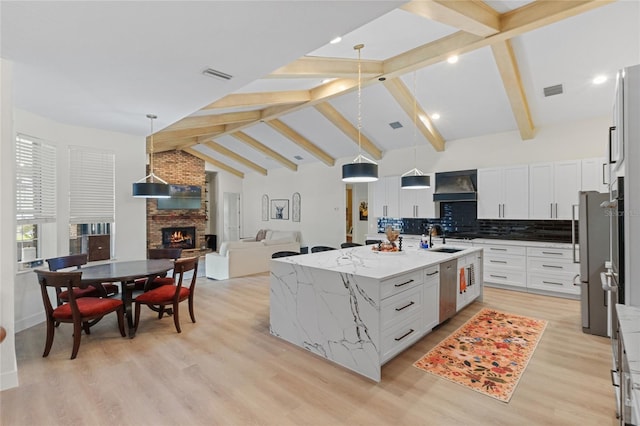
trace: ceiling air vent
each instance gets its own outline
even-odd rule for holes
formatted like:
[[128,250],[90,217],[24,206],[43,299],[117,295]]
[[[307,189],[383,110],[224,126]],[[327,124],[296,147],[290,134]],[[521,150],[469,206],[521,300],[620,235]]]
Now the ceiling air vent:
[[294,159],[299,160],[303,160],[303,157],[299,156],[301,155],[296,155],[295,154]]
[[202,72],[204,75],[212,77],[223,80],[229,80],[233,77],[230,75],[225,73],[211,68],[207,68]]
[[561,84],[560,84],[552,86],[546,87],[542,90],[544,90],[544,96],[547,97],[556,95],[564,93],[563,92],[563,85]]
[[395,130],[396,129],[402,128],[403,126],[400,122],[396,121],[396,122],[389,123],[390,127]]

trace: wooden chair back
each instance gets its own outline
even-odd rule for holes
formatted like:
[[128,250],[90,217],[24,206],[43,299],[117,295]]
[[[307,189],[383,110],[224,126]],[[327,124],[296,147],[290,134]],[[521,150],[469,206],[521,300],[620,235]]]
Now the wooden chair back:
[[176,297],[179,293],[179,288],[183,286],[183,282],[184,274],[189,271],[194,271],[189,285],[190,291],[190,298],[192,298],[196,283],[197,277],[198,257],[192,257],[190,258],[183,258],[176,260],[174,265],[173,276],[175,283],[178,288],[176,292]]
[[88,254],[73,254],[75,255],[64,256],[46,259],[50,271],[59,271],[57,270],[73,267],[79,268],[83,265],[87,264],[88,258]]
[[78,312],[75,292],[71,290],[74,287],[82,287],[81,282],[82,271],[60,272],[39,270],[35,270],[38,277],[38,281],[40,286],[45,312],[48,318],[53,314],[54,309],[47,287],[55,288],[57,294],[64,290],[68,290],[68,302],[71,306],[72,313]]

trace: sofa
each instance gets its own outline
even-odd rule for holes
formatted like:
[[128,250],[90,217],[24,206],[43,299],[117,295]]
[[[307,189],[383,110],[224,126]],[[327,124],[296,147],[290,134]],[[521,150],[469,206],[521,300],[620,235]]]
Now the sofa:
[[271,254],[281,251],[300,251],[300,235],[298,231],[288,231],[260,230],[255,238],[245,239],[239,241],[223,242],[218,252],[206,254],[205,274],[209,278],[221,280],[270,271]]

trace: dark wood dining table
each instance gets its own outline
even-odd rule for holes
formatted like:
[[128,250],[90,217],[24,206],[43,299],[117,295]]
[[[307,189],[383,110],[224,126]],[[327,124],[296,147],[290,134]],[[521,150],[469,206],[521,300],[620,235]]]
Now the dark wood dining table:
[[82,283],[96,287],[106,295],[104,288],[102,288],[101,283],[108,282],[121,282],[121,293],[128,325],[130,338],[135,337],[135,331],[133,326],[132,301],[134,283],[135,279],[146,278],[145,289],[155,277],[163,274],[174,268],[174,261],[166,259],[148,259],[146,260],[122,261],[112,262],[83,267],[80,269],[82,272]]

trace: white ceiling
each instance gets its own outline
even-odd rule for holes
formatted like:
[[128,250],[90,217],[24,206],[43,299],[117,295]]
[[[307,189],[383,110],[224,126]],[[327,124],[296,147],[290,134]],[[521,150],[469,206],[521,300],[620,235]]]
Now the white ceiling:
[[[358,1],[304,2],[285,1],[115,2],[1,2],[2,57],[14,61],[16,106],[62,122],[141,135],[149,133],[145,113],[157,113],[156,131],[190,115],[217,114],[247,109],[197,111],[227,94],[308,89],[321,85],[320,78],[261,78],[305,55],[357,59],[353,46],[363,42],[362,59],[384,60],[459,31],[455,28],[395,8],[405,2]],[[608,115],[613,104],[614,76],[618,68],[640,63],[640,2],[621,0],[510,39],[535,128]],[[491,49],[484,47],[462,55],[457,65],[440,62],[400,77],[427,113],[441,113],[441,120],[433,121],[445,140],[519,130]],[[375,84],[362,88],[362,132],[383,151],[412,146],[416,141],[412,117],[408,116],[382,84]],[[284,115],[279,119],[335,158],[357,155],[357,145],[312,107]],[[259,123],[242,131],[298,164],[320,161],[265,124]],[[230,136],[222,136],[213,140],[268,170],[284,166]],[[356,91],[332,99],[328,102],[355,126],[358,116]],[[196,149],[245,173],[256,172],[199,144]],[[484,1],[500,13],[526,5],[530,1]],[[235,76],[226,83],[199,74],[209,66]],[[565,94],[544,98],[542,88],[563,83]],[[598,87],[590,82],[598,74],[608,75],[608,81]],[[326,42],[339,34],[344,40],[335,46]],[[387,124],[398,120],[404,127],[395,131]],[[429,144],[418,131],[416,143]]]

